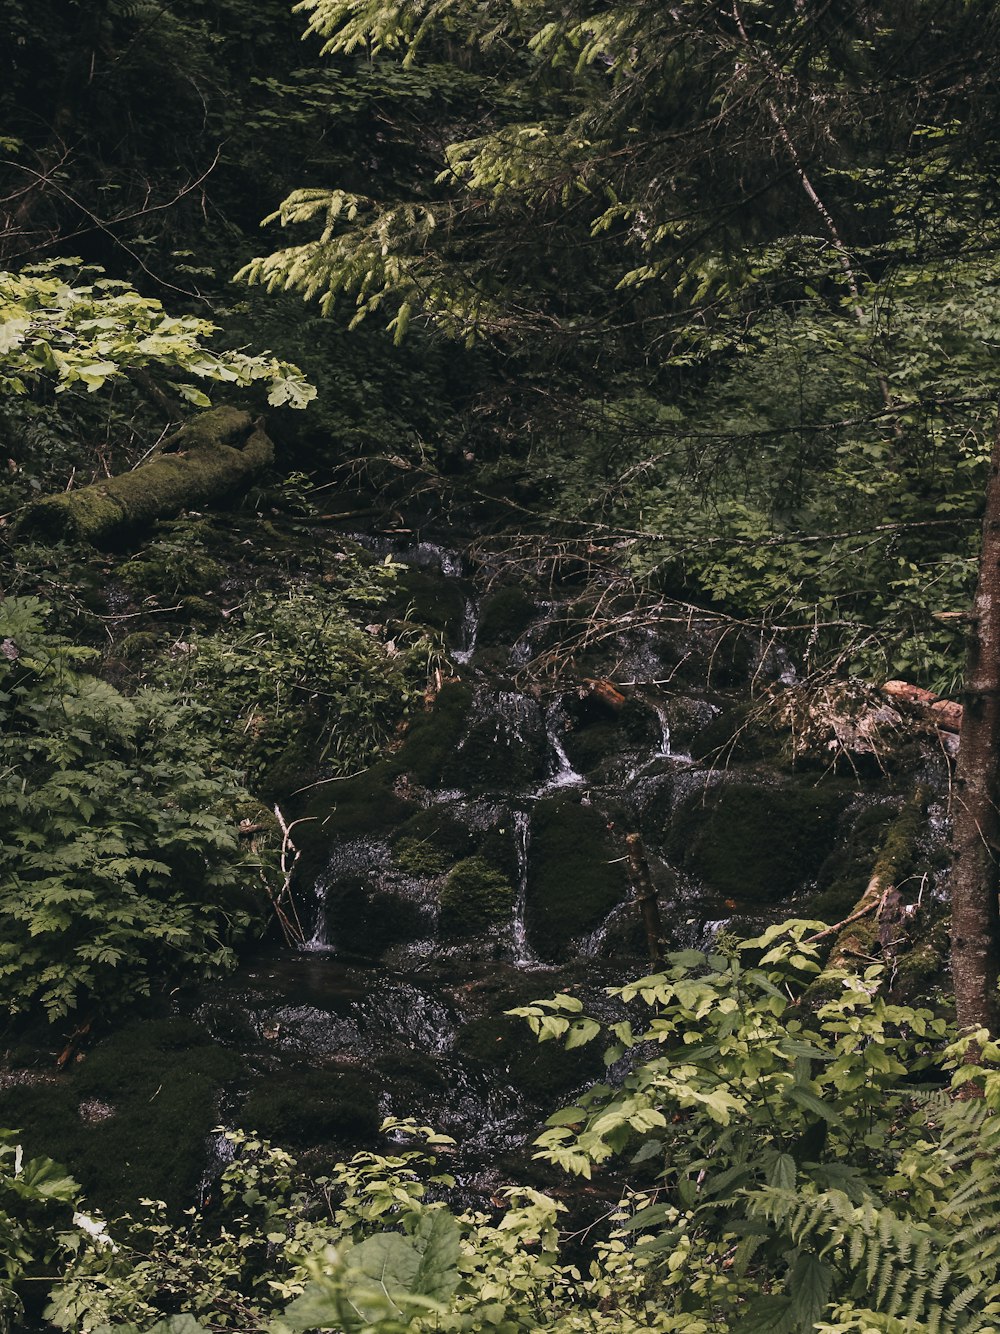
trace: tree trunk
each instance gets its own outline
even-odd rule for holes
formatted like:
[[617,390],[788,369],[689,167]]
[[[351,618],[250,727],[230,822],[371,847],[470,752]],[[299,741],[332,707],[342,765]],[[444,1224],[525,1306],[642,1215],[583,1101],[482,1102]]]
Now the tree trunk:
[[227,406],[201,414],[180,429],[165,445],[163,454],[127,473],[72,491],[38,500],[27,508],[18,524],[20,530],[37,532],[53,537],[70,537],[99,546],[110,546],[148,527],[158,519],[172,517],[188,508],[199,508],[238,493],[273,461],[273,444],[260,426],[254,426],[249,414]]
[[1000,972],[1000,911],[997,852],[1000,839],[997,780],[1000,751],[1000,425],[994,441],[987,494],[978,577],[966,670],[963,714],[955,786],[953,833],[954,864],[951,876],[952,922],[952,969],[959,1029],[965,1031],[982,1027],[1000,1033],[1000,1011],[997,989]]
[[632,889],[633,901],[639,906],[644,925],[650,958],[654,963],[663,959],[662,941],[662,927],[655,890],[641,837],[638,833],[629,833],[626,838],[627,860]]

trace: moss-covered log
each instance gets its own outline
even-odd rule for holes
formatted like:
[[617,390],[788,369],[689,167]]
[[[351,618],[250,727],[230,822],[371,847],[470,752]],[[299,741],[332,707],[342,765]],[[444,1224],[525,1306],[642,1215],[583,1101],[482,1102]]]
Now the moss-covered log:
[[200,508],[239,493],[273,461],[273,445],[260,425],[255,425],[249,414],[230,407],[221,407],[204,413],[179,429],[157,457],[132,471],[76,490],[39,499],[28,507],[19,524],[20,530],[47,536],[75,538],[98,546],[112,545],[150,526],[157,519],[172,517],[187,508]]

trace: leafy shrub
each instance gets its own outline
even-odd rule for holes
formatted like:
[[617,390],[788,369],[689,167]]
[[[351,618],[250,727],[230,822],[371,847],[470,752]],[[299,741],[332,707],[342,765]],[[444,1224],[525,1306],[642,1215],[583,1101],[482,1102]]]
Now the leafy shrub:
[[203,974],[232,966],[232,942],[251,924],[255,910],[246,888],[259,875],[240,849],[234,811],[248,798],[206,735],[202,711],[163,691],[145,690],[129,699],[88,672],[96,652],[70,644],[44,628],[46,606],[34,598],[9,598],[0,605],[0,831],[6,854],[0,876],[0,996],[14,1014],[41,1004],[51,1019],[91,1002],[109,1008],[150,990],[151,984],[194,964]]
[[348,557],[342,564],[336,585],[298,584],[282,592],[258,592],[247,599],[240,624],[230,624],[211,634],[192,637],[185,659],[164,677],[210,706],[217,740],[255,778],[297,778],[311,759],[325,762],[339,775],[364,766],[388,737],[424,674],[428,646],[421,640],[406,646],[379,637],[382,626],[364,627],[359,617],[373,615],[392,589],[396,569],[390,565],[365,566]]
[[0,1131],[0,1334],[23,1328],[24,1304],[21,1296],[25,1281],[41,1277],[38,1271],[49,1266],[57,1253],[66,1251],[67,1229],[71,1227],[82,1229],[73,1239],[77,1245],[104,1236],[104,1226],[86,1215],[72,1212],[79,1199],[79,1186],[48,1158],[27,1159],[13,1131]]

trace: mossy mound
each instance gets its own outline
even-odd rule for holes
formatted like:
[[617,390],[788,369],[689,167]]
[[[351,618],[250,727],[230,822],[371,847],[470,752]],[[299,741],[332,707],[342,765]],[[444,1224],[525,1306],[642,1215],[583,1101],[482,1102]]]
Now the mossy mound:
[[334,782],[320,785],[306,805],[304,816],[308,822],[297,826],[296,841],[305,851],[317,844],[327,848],[334,839],[342,840],[387,833],[414,813],[416,806],[393,789],[400,772],[399,764],[393,758],[376,764],[362,774],[342,782]]
[[568,1051],[557,1040],[539,1043],[523,1020],[502,1015],[481,1017],[464,1026],[458,1034],[456,1048],[463,1056],[491,1069],[505,1069],[509,1074],[510,1082],[532,1100],[545,1101],[553,1094],[564,1093],[586,1083],[592,1083],[603,1071],[603,1050],[600,1042]]
[[475,837],[468,827],[452,817],[441,806],[433,806],[427,809],[418,811],[401,824],[393,834],[394,857],[400,865],[400,852],[404,844],[412,848],[414,857],[418,859],[424,855],[420,850],[425,848],[427,857],[444,863],[444,869],[472,853],[475,849]]
[[432,878],[442,875],[449,868],[450,860],[447,855],[427,840],[413,837],[404,837],[396,842],[393,849],[393,860],[399,869],[412,876],[420,878]]
[[396,593],[389,605],[390,615],[437,631],[447,639],[454,640],[463,625],[465,610],[465,600],[458,581],[426,570],[410,569],[399,576]]
[[162,1020],[132,1023],[96,1047],[79,1065],[56,1083],[15,1086],[0,1092],[0,1123],[20,1128],[27,1153],[47,1155],[61,1162],[79,1180],[88,1199],[112,1216],[133,1206],[139,1196],[164,1200],[175,1212],[193,1203],[198,1180],[204,1168],[206,1141],[218,1118],[216,1103],[220,1086],[238,1074],[242,1063],[236,1055],[212,1043],[202,1029],[189,1021]]
[[532,945],[545,958],[565,957],[571,939],[596,928],[628,892],[628,883],[620,852],[613,845],[606,817],[595,807],[583,804],[572,796],[558,796],[537,802],[532,819],[527,898],[527,926]]
[[622,731],[613,719],[604,718],[574,727],[564,734],[563,743],[566,753],[575,769],[582,774],[591,774],[607,759],[621,750],[624,739]]
[[244,1102],[238,1116],[242,1126],[284,1146],[299,1149],[345,1140],[370,1140],[375,1136],[380,1122],[377,1093],[366,1077],[354,1071],[282,1071],[280,1075],[254,1089]]
[[460,745],[453,751],[442,772],[442,782],[447,787],[456,787],[472,793],[505,792],[541,783],[548,771],[548,747],[542,710],[530,697],[502,692],[482,699]]
[[518,585],[509,585],[498,589],[487,596],[482,602],[477,637],[477,646],[488,648],[502,645],[511,646],[529,625],[535,613],[536,604],[524,588]]
[[625,752],[653,755],[659,748],[662,734],[656,714],[639,698],[632,696],[617,710],[610,707],[600,693],[594,692],[567,703],[566,710],[572,724],[562,739],[568,756],[577,771],[591,774],[607,760]]
[[464,934],[484,929],[492,924],[509,919],[514,906],[515,890],[509,879],[482,857],[474,856],[459,862],[450,873],[440,895],[442,929]]
[[433,709],[416,715],[411,721],[405,742],[397,758],[399,768],[409,774],[416,783],[430,787],[441,784],[446,773],[452,767],[453,759],[465,733],[468,716],[473,700],[473,691],[461,682],[447,682],[439,693]]
[[814,880],[837,839],[839,820],[847,795],[842,785],[811,786],[803,785],[774,788],[737,784],[726,784],[690,796],[674,817],[668,841],[670,859],[719,895],[739,900],[773,902],[792,896]]

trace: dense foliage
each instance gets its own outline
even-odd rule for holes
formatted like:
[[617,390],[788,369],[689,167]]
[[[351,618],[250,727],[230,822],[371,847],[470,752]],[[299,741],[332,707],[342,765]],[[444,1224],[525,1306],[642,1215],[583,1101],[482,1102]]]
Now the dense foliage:
[[202,710],[166,693],[148,690],[127,697],[92,673],[95,651],[71,644],[45,628],[46,607],[31,598],[8,598],[0,604],[0,700],[2,768],[0,831],[5,853],[0,883],[0,988],[6,1010],[16,1013],[42,1007],[51,1019],[96,1005],[112,1009],[193,966],[210,972],[233,964],[233,944],[260,914],[253,891],[261,867],[239,849],[238,812],[253,809],[253,802],[208,736]]
[[877,4],[814,11],[761,0],[730,6],[600,5],[564,10],[540,2],[414,5],[310,0],[300,6],[331,57],[368,53],[378,64],[436,75],[441,66],[470,69],[492,93],[475,134],[463,118],[441,118],[437,177],[415,189],[312,188],[291,194],[276,217],[302,239],[246,268],[249,279],[353,310],[353,322],[384,309],[397,340],[410,325],[503,348],[506,392],[485,403],[480,430],[502,440],[501,475],[526,478],[528,509],[564,520],[566,536],[614,548],[648,587],[694,596],[734,615],[773,622],[858,672],[906,673],[953,685],[958,644],[950,618],[968,601],[976,517],[992,427],[991,350],[996,334],[996,217],[991,184],[998,152],[987,80],[999,39],[991,7]]
[[[58,1329],[184,1334],[211,1329],[396,1333],[403,1331],[657,1330],[667,1334],[720,1334],[734,1328],[794,1334],[919,1334],[992,1330],[1000,1313],[996,1234],[997,1049],[984,1043],[979,1067],[964,1065],[947,1081],[962,1052],[928,1010],[890,1005],[881,997],[878,967],[861,974],[821,969],[810,923],[794,922],[706,955],[691,950],[670,956],[664,969],[617,992],[634,1016],[616,1023],[606,1062],[618,1070],[628,1049],[635,1059],[620,1081],[596,1088],[551,1119],[538,1151],[576,1172],[600,1174],[617,1157],[633,1184],[576,1256],[564,1254],[557,1229],[564,1206],[538,1191],[512,1189],[496,1214],[453,1213],[442,1200],[454,1183],[410,1138],[432,1149],[448,1140],[412,1123],[391,1121],[382,1128],[396,1143],[386,1154],[363,1152],[318,1180],[302,1176],[288,1155],[244,1134],[231,1136],[236,1158],[221,1176],[218,1207],[172,1228],[157,1212],[107,1228],[87,1215],[63,1236],[47,1315]],[[542,1038],[579,1045],[601,1032],[569,994],[522,1009]],[[982,1081],[985,1097],[957,1097],[971,1078]],[[7,1190],[15,1188],[23,1168],[6,1163]]]

